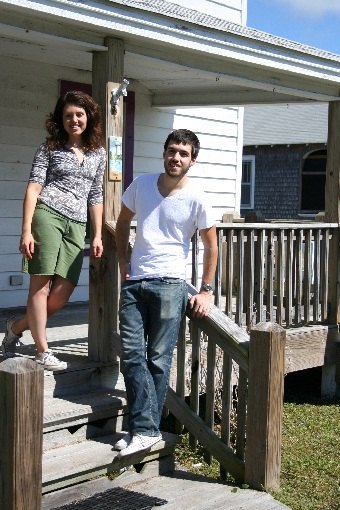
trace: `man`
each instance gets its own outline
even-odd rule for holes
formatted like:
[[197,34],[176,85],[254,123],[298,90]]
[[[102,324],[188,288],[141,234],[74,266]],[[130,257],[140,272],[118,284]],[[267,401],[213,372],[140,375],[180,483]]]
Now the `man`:
[[[185,313],[188,295],[185,277],[185,268],[192,235],[199,229],[204,247],[202,285],[199,293],[191,298],[189,305],[195,317],[205,317],[209,312],[217,255],[216,229],[211,207],[207,203],[206,194],[192,183],[187,174],[189,168],[195,164],[200,146],[197,136],[189,130],[179,129],[169,134],[164,145],[164,172],[160,174],[147,174],[136,178],[124,193],[122,199],[122,208],[116,226],[116,240],[122,284],[120,307],[120,331],[122,343],[122,370],[125,381],[129,411],[129,432],[115,446],[121,456],[148,449],[162,438],[159,429],[162,411],[167,391],[173,351],[176,344],[181,320]],[[129,238],[131,221],[136,214],[137,220],[136,237],[131,256],[129,250]]]

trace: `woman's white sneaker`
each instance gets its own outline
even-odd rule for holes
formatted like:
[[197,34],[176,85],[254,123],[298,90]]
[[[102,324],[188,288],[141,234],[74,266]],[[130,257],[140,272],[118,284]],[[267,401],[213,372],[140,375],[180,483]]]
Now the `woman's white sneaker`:
[[44,369],[53,371],[60,370],[65,370],[67,367],[67,363],[60,360],[55,356],[53,354],[51,350],[48,350],[44,352],[39,354],[36,354],[35,359],[36,362],[41,365]]
[[6,322],[6,326],[5,335],[1,346],[4,359],[12,358],[15,357],[16,346],[21,344],[20,339],[23,334],[17,335],[12,331],[12,326],[16,319],[15,317],[10,317]]

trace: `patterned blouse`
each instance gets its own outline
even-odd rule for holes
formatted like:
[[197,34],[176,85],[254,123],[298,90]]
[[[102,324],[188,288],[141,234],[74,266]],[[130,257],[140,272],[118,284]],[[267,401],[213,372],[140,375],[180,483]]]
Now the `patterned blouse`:
[[65,147],[51,151],[44,142],[38,149],[35,154],[30,174],[29,181],[39,183],[43,187],[37,200],[54,209],[70,219],[81,222],[87,222],[87,208],[103,202],[103,176],[106,160],[106,150],[102,147],[92,151],[85,152],[83,162],[80,163],[74,151]]

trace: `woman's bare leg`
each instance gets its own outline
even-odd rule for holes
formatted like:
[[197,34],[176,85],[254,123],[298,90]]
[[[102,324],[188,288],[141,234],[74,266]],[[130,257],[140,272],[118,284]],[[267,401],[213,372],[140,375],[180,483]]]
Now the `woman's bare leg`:
[[12,326],[12,332],[19,336],[25,330],[30,329],[33,338],[35,342],[38,353],[46,351],[48,347],[46,336],[46,330],[47,318],[61,309],[68,301],[74,289],[74,285],[69,281],[57,275],[54,278],[50,276],[31,275],[30,280],[30,286],[26,314],[15,321]]
[[[37,275],[30,275],[30,282],[29,291],[26,314],[28,325],[35,343],[37,352],[40,353],[46,351],[48,347],[46,336],[47,312],[47,304],[52,278],[51,276]],[[11,329],[15,332],[13,328]]]

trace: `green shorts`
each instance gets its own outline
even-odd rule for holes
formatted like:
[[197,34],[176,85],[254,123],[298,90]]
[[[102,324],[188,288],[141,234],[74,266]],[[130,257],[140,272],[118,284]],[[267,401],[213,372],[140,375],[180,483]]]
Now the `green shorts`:
[[86,223],[71,220],[44,204],[41,203],[36,206],[32,221],[32,233],[34,240],[34,254],[31,260],[23,259],[23,272],[36,275],[58,275],[68,280],[75,286],[77,285],[82,267],[83,259],[84,242],[86,229]]

